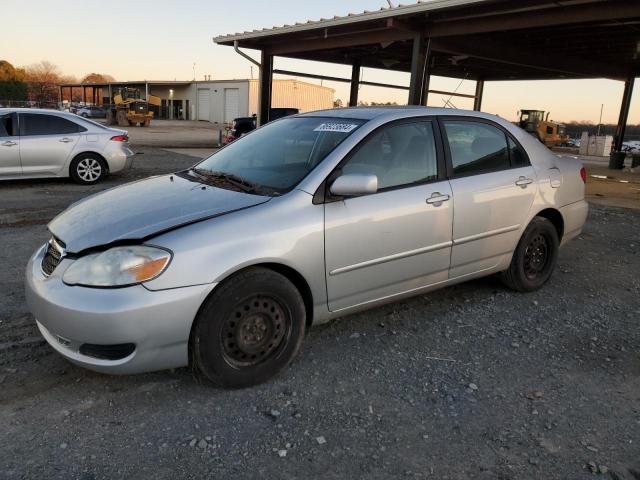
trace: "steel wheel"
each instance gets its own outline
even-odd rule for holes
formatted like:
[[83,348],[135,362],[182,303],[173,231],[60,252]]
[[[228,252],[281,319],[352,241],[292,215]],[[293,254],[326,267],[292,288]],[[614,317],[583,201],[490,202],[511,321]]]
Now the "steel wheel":
[[544,271],[547,265],[549,256],[548,253],[549,249],[548,242],[545,236],[541,234],[536,234],[531,240],[525,249],[523,266],[527,278],[532,279],[536,278],[540,273]]
[[78,177],[82,180],[86,182],[93,182],[100,178],[102,171],[102,167],[100,163],[97,159],[93,158],[84,158],[78,162],[76,170]]
[[298,353],[303,342],[306,325],[306,313],[304,301],[299,291],[291,281],[280,273],[261,267],[251,267],[233,275],[222,282],[204,302],[194,323],[190,338],[191,363],[212,382],[221,386],[233,388],[242,388],[258,384],[271,378],[288,365]]
[[222,352],[227,363],[231,366],[238,368],[254,367],[278,355],[280,348],[289,334],[291,327],[290,315],[278,300],[268,295],[257,295],[247,298],[235,306],[224,322],[220,339]]
[[556,226],[548,219],[543,217],[535,217],[526,228],[513,254],[509,268],[502,273],[502,280],[509,288],[521,292],[530,292],[540,289],[550,278],[557,262],[560,239]]

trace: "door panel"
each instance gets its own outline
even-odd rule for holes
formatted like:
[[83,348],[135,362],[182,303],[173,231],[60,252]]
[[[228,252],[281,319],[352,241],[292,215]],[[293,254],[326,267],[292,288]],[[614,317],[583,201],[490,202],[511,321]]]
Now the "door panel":
[[0,116],[0,175],[20,175],[22,172],[19,149],[19,137],[17,134],[17,117],[14,113]]
[[451,180],[454,202],[455,216],[453,226],[453,244],[450,278],[496,267],[502,256],[513,251],[519,239],[522,230],[527,219],[536,193],[537,185],[535,181],[524,188],[515,184],[520,178],[535,179],[535,172],[531,166],[489,173]]
[[198,89],[197,99],[198,103],[198,120],[206,121],[210,121],[210,89]]
[[442,150],[434,133],[434,124],[427,119],[413,119],[385,125],[373,133],[352,152],[340,166],[338,174],[364,174],[377,176],[379,190],[376,194],[343,199],[325,204],[325,241],[326,271],[329,309],[335,311],[417,289],[447,279],[450,262],[453,209],[449,182],[438,178]]
[[454,200],[453,242],[450,277],[453,278],[490,269],[497,266],[504,255],[511,253],[516,245],[527,218],[536,193],[537,185],[535,174],[524,151],[498,126],[487,120],[449,117],[441,119],[452,178],[450,181]]
[[24,175],[35,174],[58,174],[67,163],[80,137],[79,130],[84,128],[68,120],[57,116],[42,114],[20,114],[20,156]]
[[239,89],[235,88],[233,89],[227,87],[224,91],[224,123],[231,123],[235,119],[239,117]]
[[449,183],[444,181],[436,183],[389,191],[327,204],[325,208],[325,239],[327,283],[330,310],[335,311],[418,288],[447,279],[451,252],[451,228],[453,217],[452,202],[446,201],[438,205],[428,204],[426,200],[435,193],[451,196]]

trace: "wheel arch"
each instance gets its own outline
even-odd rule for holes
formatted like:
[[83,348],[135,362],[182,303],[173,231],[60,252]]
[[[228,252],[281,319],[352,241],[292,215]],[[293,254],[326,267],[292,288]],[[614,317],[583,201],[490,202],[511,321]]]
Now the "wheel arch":
[[[314,303],[312,290],[304,276],[292,267],[283,263],[266,261],[243,266],[236,270],[231,271],[219,282],[218,286],[231,278],[244,272],[249,269],[256,268],[264,268],[280,274],[289,280],[296,288],[301,295],[305,306],[306,322],[307,327],[311,326],[313,322]],[[217,287],[208,294],[207,298],[216,291]]]
[[565,227],[564,223],[564,219],[560,211],[554,208],[547,208],[540,211],[535,216],[544,218],[550,221],[554,226],[558,235],[558,239],[561,243],[564,233],[564,229]]
[[188,352],[189,366],[193,367],[193,335],[197,320],[207,299],[211,297],[220,285],[233,277],[253,268],[265,268],[280,274],[292,282],[301,295],[305,306],[306,326],[308,329],[313,323],[313,297],[311,289],[306,279],[295,269],[285,264],[274,262],[264,262],[244,266],[237,270],[231,272],[219,282],[217,286],[210,291],[203,300],[194,318],[190,328],[188,344]]

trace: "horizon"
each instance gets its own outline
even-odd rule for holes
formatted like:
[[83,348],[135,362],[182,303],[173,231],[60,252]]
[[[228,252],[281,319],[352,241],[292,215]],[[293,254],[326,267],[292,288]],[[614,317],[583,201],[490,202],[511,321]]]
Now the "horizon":
[[[149,79],[191,81],[209,75],[215,80],[246,78],[257,77],[257,69],[230,48],[213,44],[212,38],[218,35],[276,26],[305,20],[377,9],[387,5],[385,0],[352,0],[350,9],[337,0],[329,0],[321,4],[301,4],[292,0],[279,0],[266,6],[258,0],[243,0],[240,11],[228,16],[217,15],[226,8],[222,1],[184,0],[176,10],[169,2],[141,0],[136,4],[151,26],[139,35],[141,42],[134,35],[121,33],[121,13],[129,4],[124,0],[113,0],[108,10],[87,7],[86,3],[75,0],[64,0],[54,3],[44,0],[33,0],[30,4],[33,12],[30,17],[15,14],[23,4],[17,0],[4,0],[0,5],[0,15],[15,18],[5,29],[6,38],[18,37],[35,21],[42,25],[23,41],[14,43],[3,49],[3,59],[18,67],[23,67],[45,60],[57,65],[62,73],[80,78],[92,72],[112,75],[118,81]],[[512,81],[486,82],[482,110],[512,120],[517,119],[517,111],[532,108],[551,112],[550,119],[567,124],[572,122],[598,124],[601,106],[604,105],[602,124],[617,124],[624,82],[602,79],[588,80]],[[276,58],[276,68],[350,78],[349,66]],[[364,86],[360,90],[361,101],[406,103],[407,92],[403,91]],[[473,94],[476,82],[432,76],[431,89]],[[409,74],[364,68],[363,79],[408,86]],[[328,86],[336,90],[335,98],[347,103],[349,86],[341,83],[316,81],[298,77],[302,81]],[[628,124],[640,124],[640,97],[634,94]],[[59,23],[46,20],[62,18],[60,12],[74,12],[74,25],[67,29]],[[78,29],[97,22],[100,27],[98,34],[81,35],[82,41],[78,41]],[[429,106],[442,107],[449,96],[430,94]],[[472,109],[472,100],[453,96],[453,103],[457,108]],[[247,50],[255,59],[258,52]],[[274,78],[296,78],[278,75]],[[125,56],[113,52],[128,52]]]

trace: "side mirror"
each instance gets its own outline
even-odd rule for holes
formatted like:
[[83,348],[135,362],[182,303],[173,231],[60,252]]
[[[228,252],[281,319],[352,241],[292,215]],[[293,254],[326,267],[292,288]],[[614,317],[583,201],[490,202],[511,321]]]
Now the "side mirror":
[[356,196],[376,193],[378,189],[378,179],[376,175],[370,174],[344,174],[337,178],[332,184],[330,188],[331,194],[337,196]]

